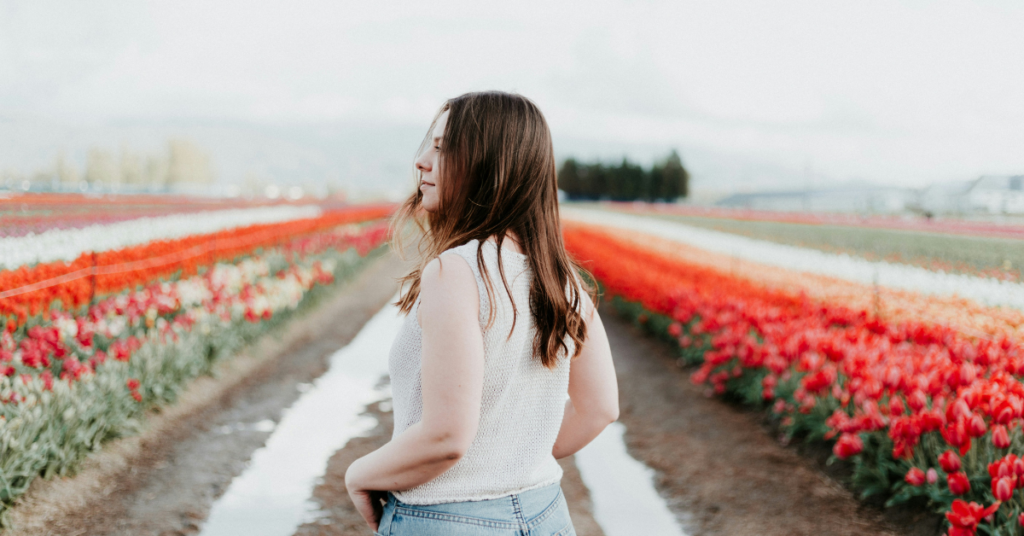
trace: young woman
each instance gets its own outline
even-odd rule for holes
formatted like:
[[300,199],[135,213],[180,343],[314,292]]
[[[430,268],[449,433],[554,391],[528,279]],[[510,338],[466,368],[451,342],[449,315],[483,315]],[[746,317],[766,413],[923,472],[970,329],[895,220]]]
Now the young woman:
[[549,129],[539,109],[525,97],[500,92],[469,93],[448,101],[437,114],[416,161],[420,188],[404,205],[394,220],[396,238],[408,219],[416,220],[421,229],[419,266],[402,280],[405,291],[397,304],[408,315],[392,346],[389,361],[395,424],[391,442],[352,463],[345,476],[351,499],[372,529],[382,536],[486,535],[559,536],[575,534],[560,486],[562,471],[556,460],[575,453],[618,417],[617,384],[606,334],[589,292],[563,248],[559,222],[555,163]]

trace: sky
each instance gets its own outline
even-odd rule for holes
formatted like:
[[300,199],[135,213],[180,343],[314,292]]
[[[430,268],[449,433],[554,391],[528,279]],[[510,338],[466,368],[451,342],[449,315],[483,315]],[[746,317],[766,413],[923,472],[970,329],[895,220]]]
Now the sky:
[[[0,0],[0,169],[46,164],[59,149],[81,157],[89,143],[153,145],[161,137],[181,130],[207,144],[229,180],[252,164],[272,174],[343,175],[347,181],[404,180],[420,137],[443,100],[471,90],[496,89],[519,92],[535,101],[548,118],[558,156],[613,161],[626,156],[645,164],[677,148],[699,188],[746,190],[833,185],[853,181],[912,187],[991,174],[1024,174],[1024,5],[1018,1],[776,0],[533,2],[344,2],[332,0],[116,1],[69,2]],[[266,162],[269,154],[280,154],[277,167]]]

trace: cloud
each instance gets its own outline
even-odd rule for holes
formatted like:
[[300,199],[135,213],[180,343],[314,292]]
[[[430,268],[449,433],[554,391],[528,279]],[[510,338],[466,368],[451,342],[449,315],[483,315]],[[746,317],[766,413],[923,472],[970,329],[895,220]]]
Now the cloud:
[[[561,3],[540,0],[484,7],[474,2],[390,2],[376,5],[318,0],[266,2],[180,0],[147,3],[105,1],[97,3],[7,2],[0,7],[0,115],[24,118],[40,117],[71,124],[126,120],[242,121],[271,125],[326,123],[426,125],[444,99],[471,89],[515,90],[537,101],[548,117],[556,138],[581,151],[617,158],[616,144],[647,153],[676,146],[703,163],[723,158],[763,163],[764,169],[787,170],[799,181],[808,167],[837,180],[853,177],[907,184],[1024,170],[1024,38],[1024,7],[1014,2],[947,0],[934,2],[785,0],[752,3],[738,0]],[[708,164],[698,177],[734,167]]]

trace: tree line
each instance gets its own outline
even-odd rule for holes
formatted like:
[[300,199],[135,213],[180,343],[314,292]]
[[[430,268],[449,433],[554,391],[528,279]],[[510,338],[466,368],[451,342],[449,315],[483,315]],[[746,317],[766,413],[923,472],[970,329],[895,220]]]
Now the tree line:
[[0,187],[48,188],[54,191],[92,187],[109,188],[163,188],[176,185],[207,185],[214,182],[214,171],[211,157],[195,143],[187,139],[176,138],[168,140],[165,150],[156,153],[146,154],[134,151],[122,144],[120,154],[103,147],[93,146],[88,151],[84,169],[77,167],[66,155],[64,151],[59,152],[52,164],[27,174],[9,170],[0,171]]
[[641,200],[646,201],[674,201],[679,198],[688,196],[689,173],[683,165],[677,152],[673,150],[668,157],[654,164],[648,171],[625,158],[617,165],[609,165],[599,162],[584,163],[571,158],[565,160],[558,172],[558,186],[572,200],[596,200],[607,199],[619,201]]

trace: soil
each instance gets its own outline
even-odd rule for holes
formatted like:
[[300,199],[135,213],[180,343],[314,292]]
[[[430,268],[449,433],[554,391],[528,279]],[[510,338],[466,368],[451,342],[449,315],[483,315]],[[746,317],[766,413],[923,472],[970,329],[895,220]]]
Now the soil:
[[655,470],[657,489],[689,533],[705,536],[772,535],[786,536],[813,535],[873,536],[877,535],[936,536],[942,532],[941,518],[921,508],[886,509],[856,500],[855,493],[843,484],[843,471],[825,467],[826,456],[820,448],[780,445],[760,412],[752,411],[705,396],[705,388],[689,382],[689,370],[682,370],[668,345],[647,337],[607,306],[601,310],[615,362],[620,392],[620,420],[626,427],[625,439],[629,453]]
[[[284,410],[300,396],[300,388],[326,371],[330,354],[351,340],[362,326],[397,290],[395,279],[408,267],[390,255],[377,260],[331,298],[262,343],[261,358],[240,356],[231,371],[198,381],[175,407],[153,417],[154,424],[143,435],[110,445],[75,478],[41,483],[12,514],[19,528],[9,534],[79,536],[180,536],[197,534],[212,505],[270,435],[260,421],[278,422]],[[868,535],[935,536],[941,532],[941,519],[921,509],[887,510],[859,501],[845,485],[842,468],[824,466],[828,454],[820,449],[781,445],[761,414],[704,395],[704,388],[693,385],[667,345],[649,338],[608,309],[601,310],[616,363],[620,392],[621,421],[626,427],[626,444],[631,455],[655,470],[657,489],[690,535]],[[348,500],[343,473],[351,461],[384,444],[392,434],[390,400],[369,405],[365,411],[379,420],[377,427],[335,453],[312,495],[320,507],[320,518],[297,529],[296,536],[365,535],[372,534]],[[564,472],[562,485],[578,535],[601,536],[602,531],[592,517],[590,496],[571,457],[561,461]]]

